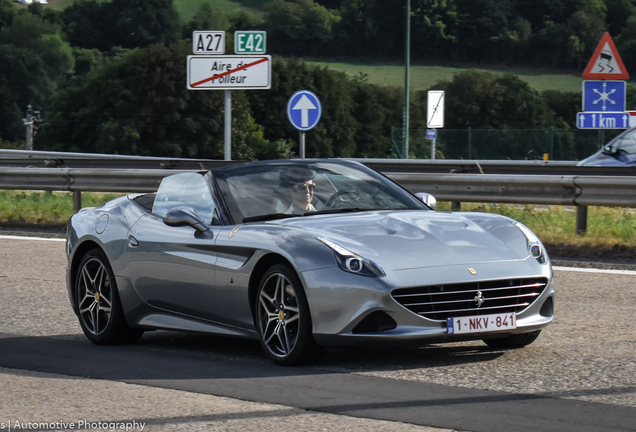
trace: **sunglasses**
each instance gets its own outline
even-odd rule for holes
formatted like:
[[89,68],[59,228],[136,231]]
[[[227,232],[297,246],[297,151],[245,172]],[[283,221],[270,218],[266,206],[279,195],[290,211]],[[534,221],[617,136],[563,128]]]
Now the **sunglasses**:
[[307,184],[309,185],[302,183],[291,186],[293,190],[304,191],[307,189],[312,192],[315,188],[315,184]]

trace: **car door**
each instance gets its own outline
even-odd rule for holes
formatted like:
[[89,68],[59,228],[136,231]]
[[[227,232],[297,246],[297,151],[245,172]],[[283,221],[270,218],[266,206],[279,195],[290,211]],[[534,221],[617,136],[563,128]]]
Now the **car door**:
[[[216,281],[216,264],[218,257],[215,242],[221,228],[215,220],[215,204],[208,184],[204,177],[198,173],[189,173],[172,176],[164,180],[158,189],[152,211],[139,220],[129,231],[126,254],[127,272],[136,291],[143,301],[155,307],[168,311],[222,323],[227,323],[227,298],[218,292]],[[194,215],[211,228],[203,232],[192,226],[167,226],[162,218],[172,209],[180,209]]]

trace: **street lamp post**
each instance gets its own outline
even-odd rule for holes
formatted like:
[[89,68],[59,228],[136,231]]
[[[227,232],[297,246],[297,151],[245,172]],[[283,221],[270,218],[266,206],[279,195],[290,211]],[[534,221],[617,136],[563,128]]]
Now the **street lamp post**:
[[403,158],[408,159],[408,155],[409,125],[409,80],[410,58],[410,23],[411,7],[410,0],[406,0],[406,19],[405,52],[405,88],[403,122]]

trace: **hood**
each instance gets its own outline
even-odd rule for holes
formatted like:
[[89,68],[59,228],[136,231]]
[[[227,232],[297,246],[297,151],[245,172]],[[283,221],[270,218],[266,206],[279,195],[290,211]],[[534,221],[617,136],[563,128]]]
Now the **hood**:
[[525,260],[529,255],[525,237],[521,231],[514,226],[511,219],[496,215],[443,213],[430,211],[405,210],[403,211],[379,211],[350,214],[324,215],[290,219],[275,222],[287,226],[292,225],[305,230],[310,234],[324,236],[360,255],[372,260],[385,269],[398,270],[445,265],[475,264],[519,260]]

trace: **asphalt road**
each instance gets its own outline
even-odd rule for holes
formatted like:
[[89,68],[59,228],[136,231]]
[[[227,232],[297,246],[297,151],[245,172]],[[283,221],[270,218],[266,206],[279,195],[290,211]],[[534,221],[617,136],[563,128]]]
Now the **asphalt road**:
[[85,419],[113,424],[138,422],[135,430],[164,430],[326,430],[421,431],[446,430],[471,431],[636,431],[636,323],[631,319],[636,301],[635,272],[607,273],[557,270],[557,319],[532,345],[522,350],[495,351],[478,342],[378,350],[353,348],[330,352],[312,367],[280,368],[267,361],[254,341],[167,332],[149,332],[135,345],[98,348],[84,338],[68,303],[64,280],[64,242],[0,238],[0,387],[4,389],[0,404],[0,431],[17,422],[48,422],[44,430],[65,430],[54,421],[78,424]]

